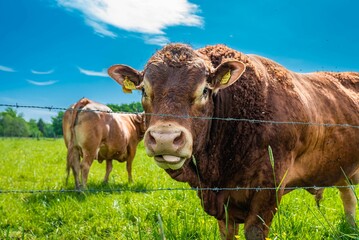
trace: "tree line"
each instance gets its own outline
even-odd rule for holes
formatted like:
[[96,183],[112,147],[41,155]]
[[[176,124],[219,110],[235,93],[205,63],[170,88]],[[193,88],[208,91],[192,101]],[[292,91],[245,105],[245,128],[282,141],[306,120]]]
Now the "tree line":
[[[9,107],[4,110],[6,111],[0,112],[0,137],[33,137],[38,138],[42,137],[51,138],[62,137],[63,134],[62,129],[62,119],[64,114],[63,110],[58,112],[57,116],[51,117],[51,123],[46,123],[41,118],[37,120],[31,119],[28,121],[25,120],[22,113],[18,113],[15,109]],[[115,112],[142,112],[143,110],[141,103],[137,102],[133,102],[135,103],[117,105],[119,104],[106,104]]]

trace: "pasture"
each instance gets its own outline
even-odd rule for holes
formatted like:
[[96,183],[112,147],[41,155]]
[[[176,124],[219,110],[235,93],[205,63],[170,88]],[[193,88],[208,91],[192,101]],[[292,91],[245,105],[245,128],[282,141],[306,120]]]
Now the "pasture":
[[[172,179],[146,155],[142,141],[139,145],[133,166],[133,184],[128,184],[125,164],[114,161],[114,168],[108,186],[101,183],[105,173],[105,165],[95,161],[90,170],[88,185],[89,190],[83,192],[67,191],[74,189],[73,175],[70,175],[69,184],[65,186],[66,149],[62,139],[24,139],[0,138],[0,153],[1,159],[0,176],[0,239],[191,239],[220,239],[216,220],[203,211],[197,194],[185,183],[179,183]],[[359,239],[359,231],[352,229],[346,224],[339,192],[335,189],[326,189],[319,210],[316,206],[314,197],[300,188],[284,196],[270,231],[269,239]],[[244,239],[242,225],[237,239]]]

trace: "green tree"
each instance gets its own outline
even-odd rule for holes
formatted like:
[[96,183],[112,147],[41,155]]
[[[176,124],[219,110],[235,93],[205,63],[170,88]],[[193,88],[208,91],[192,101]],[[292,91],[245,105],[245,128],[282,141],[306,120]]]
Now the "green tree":
[[132,102],[134,103],[126,104],[120,104],[122,105],[114,104],[107,104],[107,106],[111,108],[113,112],[142,112],[143,110],[142,104],[139,102]]
[[56,137],[57,136],[62,136],[63,134],[62,125],[62,121],[64,113],[63,111],[60,111],[56,117],[52,117],[52,123],[53,131]]
[[44,136],[46,137],[50,137],[52,138],[56,137],[56,136],[54,132],[53,125],[49,123],[45,123],[44,128],[44,134],[45,132]]
[[38,138],[43,136],[42,132],[39,129],[37,125],[37,123],[35,119],[30,119],[29,123],[28,121],[29,131],[29,135],[30,137],[34,137]]
[[[6,115],[10,117],[14,118],[18,117],[17,111],[9,107],[7,108],[6,109],[4,113],[3,111],[3,115]],[[20,115],[21,117],[23,116],[21,115]]]
[[44,137],[45,135],[45,122],[40,118],[37,123],[37,126],[39,130],[42,134]]
[[0,113],[0,135],[2,136],[21,137],[25,137],[29,136],[29,128],[27,122],[23,119],[23,115],[22,114],[18,114],[15,109],[9,108],[8,108],[4,110],[6,111]]

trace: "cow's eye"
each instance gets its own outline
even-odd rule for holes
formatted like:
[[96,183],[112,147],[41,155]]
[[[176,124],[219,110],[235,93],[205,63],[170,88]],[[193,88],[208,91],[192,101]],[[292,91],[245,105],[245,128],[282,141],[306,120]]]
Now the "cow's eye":
[[203,90],[202,97],[204,97],[204,98],[208,96],[209,92],[209,90],[206,86]]
[[144,88],[142,88],[142,97],[147,97],[147,96],[146,92]]

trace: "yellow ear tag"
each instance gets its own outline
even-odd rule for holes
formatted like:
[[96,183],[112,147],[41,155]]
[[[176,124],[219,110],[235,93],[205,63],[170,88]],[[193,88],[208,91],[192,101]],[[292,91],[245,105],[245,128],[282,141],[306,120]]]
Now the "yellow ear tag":
[[125,76],[125,79],[123,81],[123,91],[126,93],[132,93],[132,90],[135,90],[136,88],[135,84],[131,81],[129,80],[128,76]]
[[122,89],[124,93],[132,93],[132,90],[128,89],[124,86],[123,85]]
[[220,82],[220,84],[227,84],[231,76],[231,72],[229,69],[228,72],[225,74],[223,76]]

